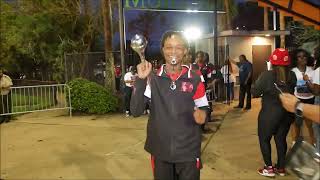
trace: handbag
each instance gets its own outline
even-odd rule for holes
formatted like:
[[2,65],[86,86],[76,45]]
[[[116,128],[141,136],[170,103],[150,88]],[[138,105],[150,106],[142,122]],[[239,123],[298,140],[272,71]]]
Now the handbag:
[[[290,173],[295,175],[301,179],[308,180],[319,180],[320,178],[320,154],[318,153],[317,152],[315,147],[309,143],[305,141],[304,140],[301,134],[302,129],[299,136],[294,145],[289,151],[287,154],[286,159],[286,168]],[[297,117],[296,115],[296,120],[298,120],[301,122],[301,117]],[[300,128],[302,124],[302,123],[298,123]]]

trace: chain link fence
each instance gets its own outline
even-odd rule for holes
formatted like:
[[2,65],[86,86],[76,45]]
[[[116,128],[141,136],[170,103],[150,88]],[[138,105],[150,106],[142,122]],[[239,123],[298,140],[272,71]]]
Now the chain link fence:
[[[76,78],[84,78],[90,81],[95,82],[99,84],[104,86],[107,77],[108,77],[106,73],[106,69],[110,60],[106,61],[105,52],[90,52],[86,53],[81,53],[65,54],[65,81],[68,82]],[[118,72],[119,68],[121,71],[121,57],[119,51],[111,51],[112,57],[109,57],[114,59],[114,63],[115,69],[114,68],[116,78],[121,78],[121,74],[126,72]],[[135,66],[140,62],[139,58],[136,54],[132,53],[125,53],[125,68],[127,72],[128,66]]]

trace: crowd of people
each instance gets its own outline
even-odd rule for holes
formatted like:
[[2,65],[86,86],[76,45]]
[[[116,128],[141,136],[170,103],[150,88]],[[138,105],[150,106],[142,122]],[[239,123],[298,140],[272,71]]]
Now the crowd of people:
[[[258,173],[263,176],[273,177],[277,175],[286,176],[285,163],[287,148],[286,139],[290,129],[292,133],[292,146],[301,134],[301,123],[307,127],[310,143],[315,146],[320,157],[320,115],[319,111],[320,97],[320,82],[319,78],[320,64],[320,48],[316,47],[312,57],[306,50],[298,49],[291,54],[285,49],[281,48],[275,49],[268,60],[272,65],[272,69],[262,73],[257,80],[253,83],[253,65],[244,55],[239,55],[239,62],[229,58],[224,63],[222,67],[215,66],[209,62],[209,54],[202,51],[196,52],[194,61],[189,50],[188,42],[180,31],[168,31],[163,36],[161,42],[161,52],[164,58],[164,64],[154,67],[150,62],[146,61],[134,66],[129,67],[123,78],[124,84],[125,116],[139,116],[143,114],[150,114],[147,126],[147,138],[145,144],[145,150],[151,154],[151,160],[154,177],[158,180],[200,179],[200,171],[202,167],[201,154],[201,143],[202,133],[206,131],[205,124],[211,121],[212,103],[217,97],[217,82],[223,83],[226,90],[226,104],[234,101],[234,85],[238,80],[240,85],[239,103],[235,108],[251,109],[251,93],[254,98],[261,98],[261,109],[258,116],[258,138],[264,163],[263,167],[258,169]],[[0,114],[11,113],[11,101],[10,88],[13,82],[0,68],[0,91],[1,99]],[[277,163],[272,163],[271,140],[274,136],[277,152]],[[10,115],[0,116],[0,123],[10,121]],[[116,70],[119,85],[121,76],[120,65]],[[239,71],[239,81],[236,77],[235,66]],[[207,95],[213,93],[212,97]]]
[[[276,49],[271,55],[269,60],[272,65],[272,69],[262,73],[254,84],[252,89],[253,97],[262,97],[262,106],[258,118],[258,132],[260,147],[264,162],[264,166],[257,171],[261,176],[273,177],[277,174],[281,176],[286,175],[285,164],[285,159],[287,151],[287,144],[286,139],[291,125],[292,139],[292,146],[294,146],[299,137],[302,135],[301,130],[302,124],[306,126],[310,139],[310,144],[315,146],[317,152],[315,160],[319,163],[320,161],[319,146],[320,134],[319,123],[319,90],[320,85],[319,76],[319,65],[320,61],[319,50],[319,46],[314,50],[313,57],[305,50],[301,49],[294,50],[291,56],[286,49],[280,48]],[[271,159],[271,146],[270,141],[274,136],[277,152],[277,163],[273,164]],[[310,105],[316,103],[318,105]],[[313,128],[312,129],[312,120],[313,121]]]
[[[297,49],[291,56],[286,49],[278,48],[270,56],[269,60],[272,65],[272,69],[262,73],[256,81],[252,80],[253,68],[251,63],[244,54],[239,56],[239,62],[228,58],[220,69],[209,63],[209,55],[202,51],[196,52],[194,62],[188,50],[188,44],[181,32],[169,31],[163,35],[161,43],[161,52],[166,62],[156,70],[152,71],[152,64],[147,61],[137,66],[137,73],[133,87],[130,105],[130,113],[135,117],[143,114],[146,102],[150,107],[150,113],[147,128],[147,136],[145,148],[151,155],[152,166],[155,179],[199,179],[202,165],[200,149],[201,143],[201,133],[205,131],[204,124],[210,120],[212,105],[206,95],[206,90],[214,87],[216,82],[222,81],[226,89],[226,102],[231,102],[234,98],[233,85],[237,82],[233,64],[239,68],[239,82],[240,86],[239,103],[235,108],[251,109],[251,96],[262,99],[262,104],[258,119],[258,134],[261,152],[264,162],[263,168],[258,169],[258,173],[264,176],[273,177],[277,174],[281,176],[286,175],[285,164],[285,159],[287,151],[287,144],[286,139],[291,126],[293,133],[293,145],[297,136],[302,134],[298,131],[302,127],[295,124],[301,124],[296,116],[304,116],[303,121],[308,130],[311,141],[317,148],[319,153],[319,106],[310,104],[320,102],[314,99],[319,98],[320,85],[319,78],[319,49],[314,54],[313,59],[305,50]],[[277,150],[277,162],[273,165],[270,140],[274,137]],[[317,63],[312,66],[315,59]],[[247,99],[245,107],[244,100]]]

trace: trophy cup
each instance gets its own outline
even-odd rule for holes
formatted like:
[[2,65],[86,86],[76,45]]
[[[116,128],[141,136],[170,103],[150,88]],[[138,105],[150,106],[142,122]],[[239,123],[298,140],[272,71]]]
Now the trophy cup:
[[137,52],[140,58],[142,63],[146,62],[145,61],[145,54],[144,56],[146,45],[147,47],[147,43],[148,43],[145,37],[141,35],[137,34],[131,39],[131,48],[136,52]]

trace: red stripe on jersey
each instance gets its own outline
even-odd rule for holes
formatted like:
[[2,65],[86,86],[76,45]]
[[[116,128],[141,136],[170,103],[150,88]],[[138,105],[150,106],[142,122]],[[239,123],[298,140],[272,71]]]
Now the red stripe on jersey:
[[161,74],[160,74],[163,70],[163,64],[161,67],[157,69],[157,73],[155,73],[159,76],[161,76]]
[[196,91],[193,97],[194,101],[196,99],[202,98],[205,94],[205,87],[203,82],[200,82],[197,87]]
[[188,69],[186,67],[182,67],[182,71],[179,73],[175,73],[173,74],[167,73],[168,77],[170,77],[171,80],[174,81],[176,80],[181,76],[188,72]]
[[151,155],[151,165],[153,173],[154,176],[155,166],[155,160],[154,156]]

